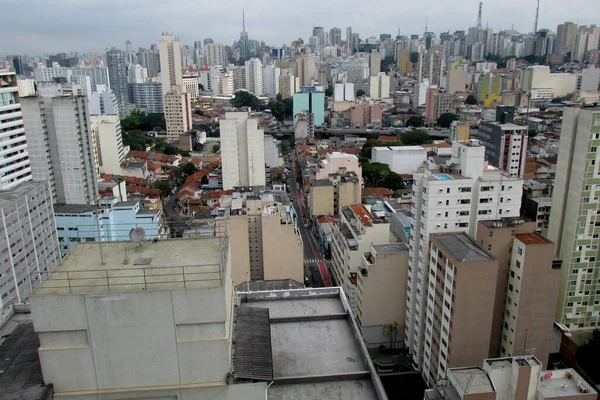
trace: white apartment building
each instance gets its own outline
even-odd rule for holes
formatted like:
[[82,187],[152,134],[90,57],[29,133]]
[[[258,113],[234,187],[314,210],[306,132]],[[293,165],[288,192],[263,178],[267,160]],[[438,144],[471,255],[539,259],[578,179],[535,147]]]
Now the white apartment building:
[[17,81],[18,88],[18,92],[20,97],[32,96],[36,94],[35,81],[34,79],[23,79],[19,78]]
[[125,156],[123,146],[122,134],[119,115],[92,115],[90,119],[91,130],[95,140],[95,148],[97,167],[99,172],[104,173],[121,175],[121,164],[124,160]]
[[218,43],[212,43],[205,45],[203,52],[203,64],[211,67],[216,65],[220,65],[222,66],[227,64],[227,59],[225,54],[225,50],[223,45]]
[[198,76],[182,76],[182,85],[186,93],[188,93],[190,100],[196,100],[199,96],[199,80]]
[[356,204],[342,207],[340,214],[340,221],[333,226],[331,247],[332,261],[331,275],[335,281],[334,285],[341,286],[348,297],[349,302],[353,310],[356,311],[357,297],[356,289],[357,281],[357,274],[362,263],[363,255],[368,252],[373,244],[384,244],[389,243],[390,235],[390,223],[385,217],[381,218],[367,210],[363,204]]
[[258,128],[258,119],[250,118],[250,114],[246,112],[227,112],[224,119],[219,120],[222,167],[223,189],[228,190],[238,187],[258,187],[265,186],[266,178],[264,148],[264,130]]
[[87,101],[84,96],[68,96],[41,96],[22,98],[23,118],[31,160],[32,174],[34,180],[44,180],[50,182],[50,188],[54,202],[70,204],[93,204],[98,194],[97,186],[98,174],[94,152],[94,144],[95,140],[90,128]]
[[99,85],[100,90],[98,91],[92,92],[90,96],[88,96],[88,106],[90,115],[119,115],[119,110],[118,103],[115,93],[110,89],[106,89],[105,85]]
[[520,212],[523,180],[511,177],[494,167],[487,166],[484,160],[485,149],[476,139],[463,142],[453,142],[452,156],[443,170],[429,170],[424,166],[415,171],[411,207],[411,224],[406,329],[406,345],[413,357],[413,362],[416,367],[421,368],[429,260],[429,238],[432,233],[457,232],[468,232],[471,236],[475,236],[478,221],[518,216]]
[[128,77],[128,83],[131,84],[145,83],[148,78],[147,68],[145,68],[138,64],[131,64],[127,67]]
[[263,91],[264,95],[272,99],[276,98],[277,94],[279,94],[279,78],[281,74],[280,68],[272,64],[263,66]]
[[375,75],[370,76],[370,89],[369,93],[370,97],[377,100],[380,99],[385,99],[390,97],[390,76],[383,72],[380,72]]
[[182,65],[181,46],[179,40],[172,35],[167,34],[163,34],[161,40],[158,45],[160,57],[160,66],[161,70],[160,74],[163,91],[164,94],[168,93],[173,86],[182,86]]
[[336,102],[351,101],[355,101],[355,96],[354,83],[335,83],[334,88],[334,101]]
[[52,271],[60,261],[60,251],[52,204],[52,195],[48,182],[25,182],[9,190],[0,190],[0,309],[6,304],[26,302],[33,292],[35,283],[47,279],[47,273]]
[[246,73],[245,77],[246,83],[246,89],[250,92],[259,97],[263,95],[263,81],[262,62],[257,58],[253,58],[245,62],[245,67]]
[[23,115],[18,90],[17,78],[14,72],[4,69],[0,69],[0,190],[5,190],[15,187],[21,183],[26,181],[31,180],[32,172],[24,126]]
[[178,140],[179,136],[191,130],[192,126],[191,106],[189,94],[181,91],[181,87],[173,87],[164,97],[164,111],[167,134],[167,139],[174,141]]
[[578,77],[576,74],[564,73],[551,73],[548,66],[533,65],[521,71],[520,84],[521,91],[526,92],[533,91],[531,100],[535,100],[534,92],[537,98],[550,93],[555,97],[561,97],[576,92]]
[[393,172],[400,174],[410,174],[427,160],[427,149],[421,146],[387,146],[383,147],[373,147],[371,161],[373,163],[382,163],[388,165]]

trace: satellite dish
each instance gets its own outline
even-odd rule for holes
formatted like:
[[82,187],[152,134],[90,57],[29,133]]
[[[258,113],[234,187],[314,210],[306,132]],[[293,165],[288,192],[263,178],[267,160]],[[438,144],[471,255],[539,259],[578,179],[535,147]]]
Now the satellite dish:
[[142,242],[145,238],[145,231],[142,227],[138,227],[131,230],[129,234],[130,240],[136,243],[138,243]]

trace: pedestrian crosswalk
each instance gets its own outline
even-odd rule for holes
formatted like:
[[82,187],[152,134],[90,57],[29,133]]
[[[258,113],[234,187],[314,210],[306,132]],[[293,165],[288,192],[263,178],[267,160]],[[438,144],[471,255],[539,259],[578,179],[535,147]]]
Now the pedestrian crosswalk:
[[322,259],[305,259],[304,262],[304,264],[316,264],[323,261]]

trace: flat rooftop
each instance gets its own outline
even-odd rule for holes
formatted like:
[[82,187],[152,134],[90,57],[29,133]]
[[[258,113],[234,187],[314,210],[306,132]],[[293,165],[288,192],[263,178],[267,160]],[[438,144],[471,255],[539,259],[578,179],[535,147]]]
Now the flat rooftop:
[[525,244],[545,244],[552,243],[551,241],[540,235],[536,233],[524,233],[520,234],[516,234],[515,237],[520,241]]
[[483,369],[476,367],[472,367],[470,368],[466,368],[450,369],[448,372],[449,378],[455,380],[465,394],[474,394],[495,392],[494,386],[488,374]]
[[389,244],[378,244],[372,245],[373,248],[377,254],[391,254],[405,252],[409,250],[408,246],[406,244],[402,243],[391,243]]
[[135,243],[128,241],[102,242],[102,259],[99,243],[79,243],[61,262],[36,291],[36,295],[83,293],[125,292],[143,290],[168,290],[188,288],[213,288],[220,287],[222,278],[221,263],[221,240],[227,240],[216,237],[208,237],[197,239],[173,239]]
[[472,262],[492,260],[493,258],[476,244],[470,237],[463,233],[435,234],[433,236],[442,247],[457,260],[463,262]]
[[350,309],[345,297],[339,288],[306,289],[239,293],[241,304],[238,308],[251,307],[269,310],[273,373],[273,384],[268,390],[268,399],[312,399],[366,400],[387,399],[382,384],[374,369],[358,328],[352,318]]
[[[565,370],[560,370],[546,371],[542,372],[543,380],[539,383],[538,392],[542,399],[556,398],[563,399],[570,396],[582,396],[580,389],[587,390],[588,395],[596,393],[573,369],[567,369]],[[567,377],[567,373],[571,373],[572,378]]]
[[32,191],[36,191],[40,190],[40,187],[47,185],[47,182],[36,181],[38,182],[30,181],[19,184],[15,187],[8,190],[0,190],[0,209],[2,209],[11,206],[14,202],[22,200],[24,196]]
[[93,205],[81,204],[68,204],[58,203],[54,205],[54,210],[55,214],[67,214],[71,213],[75,214],[86,213],[94,211],[95,207]]

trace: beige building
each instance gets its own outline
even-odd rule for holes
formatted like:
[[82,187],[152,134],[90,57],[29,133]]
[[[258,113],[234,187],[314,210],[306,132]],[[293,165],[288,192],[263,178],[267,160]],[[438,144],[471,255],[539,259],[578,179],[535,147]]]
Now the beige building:
[[181,87],[176,87],[164,95],[164,112],[166,124],[167,136],[167,140],[177,141],[181,135],[191,130],[192,124],[191,107],[189,93],[183,92],[181,91]]
[[571,369],[544,371],[538,359],[533,356],[529,356],[488,359],[483,360],[483,368],[471,366],[463,368],[453,368],[449,369],[446,377],[433,388],[425,391],[424,400],[439,400],[446,399],[451,400],[527,400],[531,399],[542,400],[548,399],[591,400],[597,399],[598,394],[575,370]]
[[312,85],[312,81],[317,78],[317,73],[318,69],[317,65],[319,60],[317,56],[313,55],[302,55],[296,59],[297,75],[299,79],[298,85],[296,88],[296,92],[303,86],[308,86]]
[[121,174],[121,164],[125,158],[120,121],[118,115],[92,115],[90,118],[90,127],[95,140],[95,158],[97,165],[97,170],[102,173],[115,174]]
[[317,170],[313,174],[313,179],[328,179],[331,174],[344,174],[351,171],[353,171],[362,183],[362,167],[361,167],[357,156],[340,152],[334,152],[326,155],[325,159],[319,161]]
[[[304,278],[303,257],[303,245],[297,225],[297,215],[286,194],[265,194],[261,197],[248,193],[236,192],[232,195],[226,195],[221,198],[220,212],[223,217],[218,218],[218,225],[226,224],[226,232],[230,239],[232,248],[236,249],[232,253],[232,278],[235,285],[251,280],[275,280],[292,279],[302,284]],[[217,231],[224,232],[220,227]]]
[[536,223],[517,218],[478,222],[477,243],[497,258],[499,263],[490,346],[490,357],[534,354],[546,367],[552,343],[552,335],[555,311],[561,274],[561,261],[553,259],[554,244],[535,232]]
[[355,173],[351,171],[343,174],[331,174],[328,179],[315,180],[311,181],[308,200],[310,215],[312,217],[316,215],[339,215],[341,208],[351,204],[357,204],[361,202],[361,185]]
[[408,74],[412,73],[412,64],[410,60],[410,50],[408,49],[404,49],[400,51],[400,54],[397,63],[399,73],[405,75],[403,74]]
[[451,69],[448,74],[448,88],[447,93],[452,94],[458,92],[464,92],[466,89],[467,73],[462,69]]
[[356,289],[358,269],[361,264],[363,255],[368,251],[373,244],[387,244],[390,240],[390,227],[388,219],[369,212],[362,203],[341,207],[340,222],[335,224],[333,228],[331,248],[332,260],[331,274],[335,285],[341,286],[347,295],[351,307],[356,311]]
[[162,93],[165,94],[169,92],[174,86],[182,86],[182,64],[181,47],[179,39],[170,34],[163,33],[162,38],[158,45],[160,61],[160,75],[162,87]]
[[445,377],[448,369],[476,365],[488,357],[489,351],[496,284],[499,264],[498,260],[481,248],[465,233],[443,233],[430,235],[429,276],[417,279],[429,279],[428,296],[425,306],[425,328],[422,373],[426,383],[431,386]]
[[357,295],[356,320],[368,348],[390,343],[390,338],[386,338],[382,333],[385,326],[390,324],[397,323],[400,330],[394,339],[398,343],[403,342],[406,308],[406,300],[408,269],[408,245],[401,243],[393,243],[389,244],[372,244],[369,252],[363,254],[357,277]]
[[292,75],[281,75],[278,77],[279,81],[279,92],[282,96],[283,99],[291,98],[296,91],[299,90],[299,78]]

